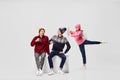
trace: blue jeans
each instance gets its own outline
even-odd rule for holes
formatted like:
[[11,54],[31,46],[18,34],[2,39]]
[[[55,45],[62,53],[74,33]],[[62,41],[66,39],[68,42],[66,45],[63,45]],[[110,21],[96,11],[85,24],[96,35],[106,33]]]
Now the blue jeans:
[[83,64],[86,64],[86,54],[85,49],[85,45],[94,44],[100,44],[102,43],[98,41],[94,41],[86,40],[80,45],[79,44],[79,48],[81,52],[83,60]]
[[60,57],[62,59],[60,65],[61,70],[62,69],[66,60],[66,56],[62,53],[56,52],[57,51],[53,51],[49,54],[48,59],[50,68],[53,68],[53,63],[52,58],[56,55]]

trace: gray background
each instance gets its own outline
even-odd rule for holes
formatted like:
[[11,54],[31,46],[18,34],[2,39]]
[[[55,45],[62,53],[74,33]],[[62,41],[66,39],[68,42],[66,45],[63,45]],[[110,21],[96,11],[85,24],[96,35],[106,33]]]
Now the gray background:
[[[34,80],[46,80],[50,79],[55,80],[76,80],[80,79],[85,80],[104,80],[108,79],[111,80],[116,79],[120,79],[118,74],[120,74],[120,57],[119,59],[120,53],[120,37],[119,39],[120,30],[119,32],[120,26],[120,1],[118,0],[89,0],[91,1],[83,0],[58,0],[60,1],[52,0],[39,0],[41,1],[29,0],[16,0],[18,1],[10,0],[0,0],[0,79],[3,80],[15,80],[13,79],[22,80],[27,80],[25,79]],[[86,46],[87,60],[87,69],[85,72],[80,70],[81,64],[82,66],[81,56],[79,50],[79,49],[73,38],[69,37],[68,37],[67,33],[63,34],[68,38],[72,46],[72,47],[68,54],[70,55],[69,62],[70,69],[70,73],[65,75],[61,75],[49,76],[46,74],[41,77],[36,77],[34,73],[36,68],[33,53],[33,48],[30,47],[30,43],[32,39],[35,35],[38,35],[38,29],[41,27],[45,27],[46,31],[46,35],[50,37],[57,33],[58,32],[56,32],[59,27],[69,27],[74,30],[74,25],[78,23],[82,24],[82,29],[83,29],[87,35],[88,40],[98,40],[108,42],[107,44],[102,45]]]

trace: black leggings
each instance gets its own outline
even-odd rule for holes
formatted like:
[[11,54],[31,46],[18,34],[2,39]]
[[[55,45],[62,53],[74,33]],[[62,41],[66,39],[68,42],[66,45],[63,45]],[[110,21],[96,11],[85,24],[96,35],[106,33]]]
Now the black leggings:
[[97,41],[92,41],[86,40],[80,45],[79,46],[82,56],[83,62],[83,64],[86,64],[86,54],[85,49],[85,45],[94,44],[101,44],[101,42]]

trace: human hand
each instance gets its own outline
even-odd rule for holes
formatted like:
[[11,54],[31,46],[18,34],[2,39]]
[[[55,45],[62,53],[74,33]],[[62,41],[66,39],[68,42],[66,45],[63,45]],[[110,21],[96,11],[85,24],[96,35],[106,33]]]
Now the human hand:
[[35,42],[39,42],[40,40],[38,37],[35,41]]
[[58,52],[61,54],[64,54],[63,51]]
[[50,44],[54,43],[52,42],[54,41],[50,41]]

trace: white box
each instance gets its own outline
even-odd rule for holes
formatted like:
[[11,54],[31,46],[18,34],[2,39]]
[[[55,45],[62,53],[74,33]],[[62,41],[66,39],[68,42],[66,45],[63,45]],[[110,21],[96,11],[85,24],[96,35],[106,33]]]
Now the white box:
[[[53,59],[52,58],[54,68],[53,69],[55,73],[56,71],[56,74],[58,70],[61,62],[61,58],[58,56],[54,56]],[[66,73],[69,73],[69,55],[66,55],[66,61],[63,67],[62,71]],[[48,55],[46,55],[45,61],[43,67],[43,71],[44,73],[48,73],[50,69],[48,61]]]

